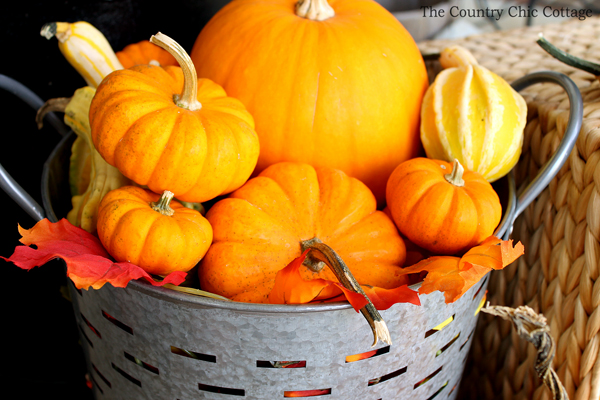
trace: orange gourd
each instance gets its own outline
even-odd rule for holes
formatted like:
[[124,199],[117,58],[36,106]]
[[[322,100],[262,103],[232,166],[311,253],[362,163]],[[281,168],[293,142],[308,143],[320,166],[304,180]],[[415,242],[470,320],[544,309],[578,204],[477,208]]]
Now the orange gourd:
[[89,116],[93,143],[100,154],[108,163],[119,169],[123,175],[157,193],[169,190],[180,200],[192,202],[203,202],[237,189],[248,179],[254,168],[258,157],[259,147],[252,117],[238,100],[228,97],[222,87],[207,79],[197,79],[193,66],[184,50],[173,40],[159,33],[150,40],[172,52],[182,67],[166,66],[140,65],[110,73],[99,86],[91,104]]
[[[307,164],[284,162],[269,167],[225,199],[219,201],[208,211],[207,218],[214,229],[214,242],[199,266],[200,288],[226,297],[249,302],[268,302],[268,295],[273,287],[276,274],[313,244],[321,242],[332,248],[345,263],[360,284],[393,289],[403,283],[398,276],[406,254],[404,243],[390,218],[382,212],[376,210],[376,200],[372,193],[363,183],[339,170],[321,167],[315,168]],[[317,271],[305,266],[301,272],[304,279],[324,278],[333,281],[339,280],[328,267]]]
[[452,164],[444,161],[421,158],[415,158],[399,165],[391,175],[387,185],[387,203],[393,219],[401,233],[416,245],[437,254],[452,255],[466,250],[492,235],[501,218],[502,210],[498,196],[490,184],[479,173],[464,170],[457,160]]
[[106,193],[99,206],[97,229],[100,240],[110,255],[120,262],[130,262],[142,268],[149,273],[160,275],[166,275],[174,271],[188,271],[195,266],[206,253],[212,240],[212,229],[209,223],[198,211],[185,207],[177,201],[172,200],[173,194],[167,191],[161,196],[148,190],[133,186],[125,186]]
[[171,65],[176,67],[178,64],[175,58],[168,52],[156,45],[146,40],[134,43],[128,45],[120,51],[115,53],[116,56],[119,60],[124,68],[129,68],[136,65],[145,64],[150,64],[154,63],[163,66]]
[[428,83],[424,61],[413,39],[395,17],[373,0],[320,0],[274,0],[270,1],[234,0],[221,9],[201,31],[190,54],[200,76],[211,79],[223,86],[229,95],[241,100],[255,119],[261,147],[257,172],[277,162],[290,161],[339,169],[364,182],[374,193],[381,205],[384,201],[386,180],[400,162],[415,157],[420,150],[419,127],[420,104]]

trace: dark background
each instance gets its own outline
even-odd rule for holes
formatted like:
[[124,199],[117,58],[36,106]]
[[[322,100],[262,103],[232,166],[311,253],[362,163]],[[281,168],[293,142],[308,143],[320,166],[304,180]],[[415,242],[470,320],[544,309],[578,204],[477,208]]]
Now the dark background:
[[[0,16],[0,30],[2,34],[2,52],[0,58],[0,73],[23,83],[44,100],[59,97],[70,97],[77,88],[85,86],[85,82],[64,58],[60,52],[55,38],[48,40],[40,36],[40,28],[47,22],[75,22],[84,19],[102,31],[116,52],[128,44],[146,40],[159,31],[171,36],[189,52],[202,27],[229,0],[171,0],[159,3],[139,0],[88,1],[80,0],[16,1],[4,2]],[[91,399],[91,392],[86,385],[86,371],[74,317],[70,302],[61,295],[61,288],[66,282],[62,264],[56,260],[42,267],[26,272],[0,259],[0,266],[4,283],[0,303],[3,309],[2,338],[4,372],[0,376],[4,393],[16,392],[19,399],[54,398],[85,400]],[[41,177],[43,164],[61,137],[49,124],[39,131],[35,123],[35,110],[8,92],[0,89],[0,99],[2,122],[2,144],[0,148],[0,163],[37,202],[41,204]],[[36,222],[17,205],[4,191],[0,190],[0,224],[3,234],[0,243],[0,256],[9,257],[19,243],[18,224],[29,230]]]

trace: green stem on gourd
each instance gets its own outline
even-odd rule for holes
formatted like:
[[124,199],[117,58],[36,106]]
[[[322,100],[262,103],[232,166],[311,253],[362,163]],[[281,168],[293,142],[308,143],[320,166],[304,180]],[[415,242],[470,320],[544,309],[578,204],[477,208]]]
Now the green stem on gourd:
[[315,21],[322,21],[335,16],[335,12],[329,4],[327,0],[299,0],[296,4],[296,15],[300,17]]
[[456,158],[453,163],[453,168],[452,172],[444,175],[445,179],[450,183],[456,186],[462,187],[465,183],[463,179],[464,168]]
[[368,303],[359,310],[361,312],[371,328],[374,336],[373,347],[381,340],[391,346],[391,339],[389,331],[385,322],[378,311],[375,307],[342,259],[332,248],[325,244],[315,237],[315,238],[303,241],[301,244],[302,253],[307,249],[311,249],[303,264],[313,271],[318,272],[326,265],[330,267],[336,276],[339,282],[346,288],[362,295],[367,299]]
[[170,203],[174,196],[173,192],[168,191],[164,191],[158,201],[150,203],[151,208],[156,211],[166,216],[171,216],[174,214],[174,210],[170,207]]
[[159,32],[150,38],[150,42],[162,48],[171,54],[178,62],[184,74],[184,84],[182,93],[174,99],[175,103],[180,107],[193,111],[201,109],[202,105],[197,99],[197,86],[198,86],[196,69],[191,59],[187,53],[178,43],[168,36]]
[[536,41],[538,45],[544,49],[548,53],[560,61],[564,62],[566,64],[590,73],[596,76],[600,76],[600,65],[589,61],[584,60],[569,54],[566,52],[558,48],[544,38],[544,36],[540,33],[539,39]]

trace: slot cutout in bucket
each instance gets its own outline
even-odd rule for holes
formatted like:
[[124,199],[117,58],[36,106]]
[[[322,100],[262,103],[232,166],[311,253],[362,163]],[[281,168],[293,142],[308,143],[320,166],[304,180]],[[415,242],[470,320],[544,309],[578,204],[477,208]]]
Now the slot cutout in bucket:
[[442,366],[425,378],[415,384],[413,390],[414,390],[422,386],[429,381],[435,377],[438,373],[442,371],[443,366]]
[[243,389],[228,388],[209,385],[198,383],[199,390],[206,392],[215,393],[236,396],[245,396],[245,390]]
[[216,356],[207,354],[199,353],[184,349],[173,346],[171,346],[171,353],[190,358],[207,362],[216,363]]
[[453,315],[435,327],[429,330],[425,333],[425,338],[427,338],[436,333],[440,331],[451,323],[455,318],[455,314],[453,314]]
[[296,361],[269,361],[257,360],[256,364],[257,368],[306,368],[306,360]]
[[135,357],[126,352],[124,352],[124,357],[128,360],[141,367],[148,371],[153,373],[157,375],[159,375],[159,369],[147,363],[146,363]]
[[475,299],[485,285],[488,279],[488,275],[486,275],[480,285],[478,289],[473,296],[473,299]]
[[95,364],[92,363],[92,368],[94,371],[106,385],[110,388],[112,387],[111,383],[105,377],[98,369]]
[[447,350],[453,344],[457,341],[460,336],[460,331],[453,339],[436,352],[436,357],[437,357]]
[[82,335],[86,341],[87,341],[91,348],[95,347],[93,343],[87,334],[86,333],[82,325],[80,324],[78,324],[79,329]]
[[428,398],[427,400],[432,400],[440,394],[447,385],[448,385],[449,381],[446,381],[436,392],[429,397]]
[[142,382],[137,379],[133,377],[113,363],[111,363],[112,368],[129,381],[134,384],[140,387],[142,387]]
[[284,391],[284,398],[288,398],[303,397],[301,398],[310,397],[314,397],[330,395],[331,393],[331,388],[326,389],[305,390],[293,391]]
[[93,333],[101,339],[102,337],[100,333],[89,321],[81,312],[80,315],[81,317],[85,323]]
[[350,363],[378,356],[384,354],[389,353],[390,349],[390,346],[387,346],[376,350],[372,350],[367,352],[357,354],[346,356],[345,361],[346,363]]
[[371,379],[368,382],[368,386],[372,386],[386,381],[399,376],[407,372],[407,368],[406,366],[390,373],[377,378]]
[[110,315],[103,310],[102,309],[102,314],[104,318],[105,318],[113,324],[129,334],[133,335],[133,329]]

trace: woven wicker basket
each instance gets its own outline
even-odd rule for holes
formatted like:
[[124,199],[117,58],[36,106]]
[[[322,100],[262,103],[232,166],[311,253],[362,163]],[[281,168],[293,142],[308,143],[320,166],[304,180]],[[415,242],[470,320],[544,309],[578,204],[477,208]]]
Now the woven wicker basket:
[[[554,365],[571,399],[600,399],[600,364],[598,360],[600,345],[600,280],[600,129],[600,86],[594,76],[567,66],[551,57],[535,44],[539,32],[560,48],[583,59],[600,62],[600,18],[594,17],[587,20],[494,33],[452,41],[430,41],[419,44],[423,53],[437,52],[450,44],[458,44],[470,50],[480,63],[510,81],[537,70],[552,70],[566,73],[579,86],[584,102],[584,117],[577,143],[566,164],[550,184],[516,221],[513,238],[522,241],[526,249],[526,255],[504,270],[491,274],[488,299],[493,304],[515,307],[525,304],[546,315],[557,347]],[[535,352],[532,346],[518,338],[507,321],[484,315],[479,320],[469,361],[464,377],[460,398],[494,399],[551,399],[550,393],[541,383],[534,370]],[[568,114],[568,102],[560,87],[543,84],[531,87],[522,92],[528,103],[529,109],[523,153],[515,171],[518,188],[525,186],[554,151],[563,135]]]

